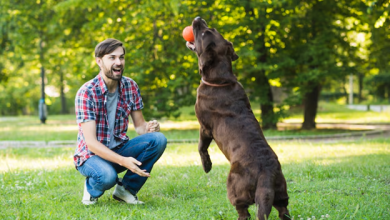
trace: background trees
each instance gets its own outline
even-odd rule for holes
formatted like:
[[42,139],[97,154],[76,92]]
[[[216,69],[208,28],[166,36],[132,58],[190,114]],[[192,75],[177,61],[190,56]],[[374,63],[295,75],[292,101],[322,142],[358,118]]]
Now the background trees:
[[390,59],[389,61],[390,45],[389,36],[390,29],[389,20],[390,16],[389,11],[390,7],[388,1],[379,0],[379,1],[366,2],[368,3],[367,13],[365,15],[369,29],[369,68],[367,68],[370,73],[366,81],[371,94],[380,102],[390,102],[390,74],[389,67]]
[[[176,0],[146,1],[39,0],[35,1],[9,0],[0,2],[0,115],[37,114],[38,103],[40,96],[40,74],[43,67],[45,71],[46,101],[50,114],[72,113],[75,93],[82,84],[96,75],[98,70],[93,57],[94,48],[98,42],[110,37],[120,39],[126,45],[126,75],[136,80],[140,86],[145,104],[144,112],[147,118],[157,118],[179,115],[180,106],[193,105],[199,80],[196,56],[185,47],[181,32],[196,16],[200,16],[232,42],[240,59],[234,62],[234,70],[240,82],[245,86],[253,104],[260,105],[261,113],[260,120],[264,128],[276,128],[276,123],[290,106],[302,105],[304,109],[304,120],[302,128],[308,129],[315,128],[315,119],[319,98],[324,94],[346,94],[345,80],[352,74],[359,88],[357,102],[390,102],[390,78],[388,53],[390,46],[389,1],[357,0],[307,0],[303,1],[291,0],[243,0],[239,1],[225,0],[183,1]],[[280,101],[281,90],[287,98]]]

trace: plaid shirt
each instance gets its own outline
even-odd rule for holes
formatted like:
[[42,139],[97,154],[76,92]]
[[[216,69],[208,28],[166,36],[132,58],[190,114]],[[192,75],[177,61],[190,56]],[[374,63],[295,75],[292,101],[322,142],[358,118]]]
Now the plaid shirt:
[[[104,146],[109,146],[110,139],[109,126],[106,106],[108,90],[100,74],[98,74],[95,78],[89,81],[82,86],[76,94],[75,103],[75,110],[78,127],[78,136],[77,141],[78,145],[74,155],[74,161],[76,168],[82,165],[86,160],[94,155],[94,153],[88,150],[81,127],[82,122],[93,120],[96,121],[96,132],[97,140],[101,142]],[[143,108],[143,104],[138,85],[137,85],[135,81],[127,77],[122,77],[122,78],[119,84],[119,97],[117,105],[115,120],[114,135],[124,142],[130,140],[126,134],[128,128],[129,118],[129,114],[134,110],[139,110]]]

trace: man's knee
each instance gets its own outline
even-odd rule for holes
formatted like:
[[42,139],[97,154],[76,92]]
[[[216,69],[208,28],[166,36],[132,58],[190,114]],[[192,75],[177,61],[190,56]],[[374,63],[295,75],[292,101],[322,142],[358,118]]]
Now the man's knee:
[[115,172],[110,172],[105,174],[101,177],[103,177],[102,182],[102,184],[106,187],[104,188],[109,189],[116,185],[117,180],[118,176],[117,178],[117,173]]
[[152,132],[155,145],[156,151],[160,153],[161,154],[163,153],[166,147],[167,143],[167,138],[164,136],[165,135],[159,132]]
[[107,190],[111,188],[116,184],[117,178],[117,174],[115,170],[111,167],[106,167],[104,166],[100,168],[100,172],[96,172],[92,177],[95,181],[96,185],[100,185],[95,187],[101,188],[101,190]]

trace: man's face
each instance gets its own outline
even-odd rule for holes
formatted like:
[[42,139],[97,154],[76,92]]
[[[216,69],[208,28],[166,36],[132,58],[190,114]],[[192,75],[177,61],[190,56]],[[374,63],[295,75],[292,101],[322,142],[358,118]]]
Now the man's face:
[[103,72],[104,75],[108,78],[113,80],[120,81],[121,80],[125,64],[124,53],[123,47],[119,47],[110,53],[105,55],[101,58],[96,58],[96,61],[99,66]]

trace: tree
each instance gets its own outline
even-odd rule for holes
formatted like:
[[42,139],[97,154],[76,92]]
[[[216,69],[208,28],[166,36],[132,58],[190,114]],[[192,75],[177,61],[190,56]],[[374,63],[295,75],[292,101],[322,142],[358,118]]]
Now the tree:
[[261,2],[257,4],[253,1],[247,1],[245,5],[245,11],[248,31],[249,29],[252,34],[249,38],[254,42],[251,46],[252,46],[256,53],[256,62],[259,67],[248,71],[247,77],[254,81],[257,95],[260,97],[260,103],[262,127],[264,129],[276,129],[277,118],[275,118],[273,95],[267,74],[272,64],[270,62],[270,53],[269,48],[272,41],[269,37],[270,30],[266,27],[271,25],[270,24],[272,20],[267,15],[267,10],[271,8],[267,2]]
[[[193,105],[200,78],[197,67],[196,56],[184,46],[185,42],[181,35],[183,28],[189,25],[196,16],[204,17],[210,27],[216,28],[228,40],[233,42],[236,51],[240,58],[233,63],[234,72],[249,94],[251,101],[260,102],[262,124],[265,129],[274,127],[284,111],[274,102],[271,87],[277,85],[286,89],[289,97],[284,105],[304,102],[304,129],[314,129],[319,95],[323,88],[331,90],[343,83],[349,74],[360,75],[360,91],[369,89],[377,97],[389,97],[386,85],[373,84],[372,78],[384,80],[389,73],[387,57],[389,45],[388,2],[381,0],[348,1],[344,0],[319,0],[235,1],[229,0],[181,1],[177,0],[147,1],[113,1],[73,0],[69,1],[47,0],[29,1],[12,0],[0,2],[0,53],[0,114],[31,114],[36,112],[39,95],[41,66],[45,73],[45,81],[49,88],[56,91],[57,96],[46,96],[50,111],[54,113],[66,113],[73,107],[75,94],[82,84],[94,77],[99,71],[93,56],[95,45],[108,37],[122,40],[127,48],[125,74],[138,82],[145,104],[144,114],[148,118],[158,118],[179,115],[180,106]],[[356,35],[365,38],[359,42]]]
[[390,100],[390,63],[388,57],[390,50],[390,28],[389,11],[390,3],[387,1],[379,0],[375,1],[367,2],[367,12],[368,22],[371,34],[370,45],[370,52],[369,57],[370,63],[371,75],[366,81],[370,89],[371,93],[377,97],[379,101]]
[[304,109],[304,120],[302,125],[302,129],[312,129],[316,128],[315,120],[318,107],[319,96],[322,88],[326,83],[333,79],[343,79],[348,72],[348,51],[350,47],[349,43],[344,36],[348,29],[347,27],[337,24],[342,22],[346,17],[352,16],[357,11],[349,11],[349,7],[354,6],[343,1],[323,1],[314,0],[310,1],[292,1],[291,9],[285,11],[292,14],[290,18],[291,25],[288,29],[288,35],[286,39],[286,48],[289,52],[291,58],[295,61],[293,65],[286,70],[286,76],[285,84],[292,88],[295,87],[299,89],[303,103]]

